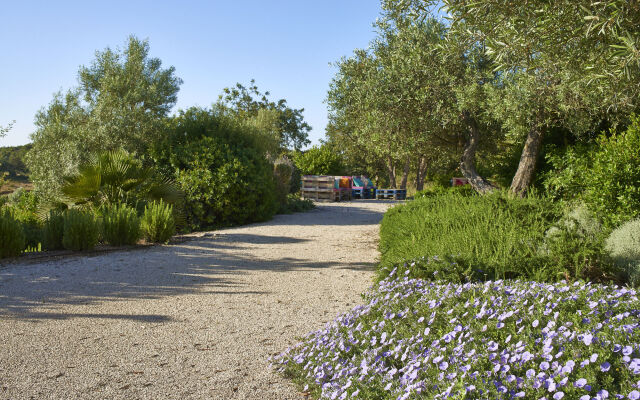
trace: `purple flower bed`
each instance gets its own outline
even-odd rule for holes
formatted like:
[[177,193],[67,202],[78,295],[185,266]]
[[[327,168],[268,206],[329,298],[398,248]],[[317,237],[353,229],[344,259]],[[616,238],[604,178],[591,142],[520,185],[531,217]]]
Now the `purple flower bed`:
[[392,278],[395,272],[365,294],[366,303],[339,317],[322,330],[308,334],[302,342],[271,360],[274,368],[289,375],[317,398],[342,399],[352,398],[371,399],[451,398],[460,399],[640,399],[640,304],[636,290],[583,283],[567,284],[550,284],[514,281],[491,281],[483,283],[451,284],[404,278]]

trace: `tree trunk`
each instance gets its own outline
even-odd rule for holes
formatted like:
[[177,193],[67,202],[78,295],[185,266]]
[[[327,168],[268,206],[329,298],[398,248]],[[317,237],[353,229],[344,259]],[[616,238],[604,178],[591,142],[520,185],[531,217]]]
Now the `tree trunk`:
[[404,166],[403,172],[400,189],[406,190],[408,177],[410,170],[410,157],[407,157],[407,159]]
[[389,184],[391,188],[396,188],[396,187],[395,167],[392,159],[389,155],[387,162],[387,167],[389,175]]
[[419,157],[418,164],[418,166],[416,174],[416,191],[420,191],[424,189],[424,183],[426,176],[426,172],[427,166],[426,157],[422,156],[423,157]]
[[525,196],[534,176],[537,159],[541,148],[543,137],[543,132],[541,128],[534,124],[529,131],[522,153],[518,167],[511,184],[510,191],[521,197]]
[[470,184],[478,193],[483,194],[487,193],[495,189],[491,184],[478,174],[475,168],[475,155],[479,144],[480,136],[477,121],[466,111],[463,116],[467,126],[468,132],[460,165],[460,169],[464,177],[468,180]]

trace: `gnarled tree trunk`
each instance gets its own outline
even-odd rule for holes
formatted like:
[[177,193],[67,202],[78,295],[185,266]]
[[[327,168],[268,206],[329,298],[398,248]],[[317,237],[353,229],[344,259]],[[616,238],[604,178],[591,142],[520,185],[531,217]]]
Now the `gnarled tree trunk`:
[[395,167],[392,158],[388,155],[387,162],[387,168],[389,176],[389,184],[391,188],[396,188],[396,184]]
[[522,153],[518,167],[511,184],[510,191],[521,197],[525,196],[534,176],[537,160],[541,147],[543,139],[543,132],[541,128],[534,124],[529,131]]
[[487,193],[495,189],[491,184],[478,174],[475,168],[475,156],[479,143],[480,136],[477,122],[474,117],[467,112],[463,112],[463,117],[468,128],[466,140],[463,153],[460,164],[460,169],[463,175],[469,182],[472,187],[478,192],[482,194]]
[[407,183],[408,177],[410,170],[410,157],[407,157],[404,167],[403,172],[400,188],[406,190]]
[[418,158],[418,164],[416,174],[416,181],[415,185],[417,191],[420,191],[424,189],[424,182],[426,177],[426,173],[427,165],[426,157],[422,156]]

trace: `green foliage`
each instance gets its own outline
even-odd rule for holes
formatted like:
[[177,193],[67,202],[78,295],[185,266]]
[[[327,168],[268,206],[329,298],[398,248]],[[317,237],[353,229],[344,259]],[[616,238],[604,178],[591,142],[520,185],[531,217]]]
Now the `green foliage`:
[[31,143],[26,145],[5,147],[0,147],[0,170],[8,173],[8,177],[14,180],[19,180],[26,181],[29,174],[28,170],[24,162],[25,155],[32,147]]
[[640,150],[640,117],[633,116],[631,125],[622,133],[613,132],[609,135],[601,135],[592,147],[577,147],[568,149],[564,155],[551,155],[548,160],[554,169],[546,175],[545,184],[550,193],[561,199],[580,199],[601,218],[606,226],[615,226],[640,214]]
[[19,188],[12,193],[6,196],[7,201],[6,205],[11,211],[14,217],[22,223],[27,247],[37,248],[42,241],[42,225],[38,216],[39,200],[35,193]]
[[103,152],[86,164],[80,165],[78,174],[64,177],[64,183],[61,189],[63,200],[75,206],[82,206],[87,205],[96,209],[106,205],[126,204],[131,207],[141,209],[147,201],[162,200],[172,204],[179,203],[182,199],[182,194],[173,181],[159,177],[152,168],[143,166],[141,162],[132,155],[123,150],[117,150],[109,152]]
[[157,202],[152,202],[145,207],[141,222],[141,229],[146,240],[155,243],[166,243],[175,233],[175,223],[171,205],[159,201]]
[[224,89],[217,105],[234,115],[235,118],[261,130],[266,130],[273,134],[277,144],[281,149],[290,148],[298,150],[309,144],[308,135],[311,128],[304,120],[303,113],[305,109],[294,109],[288,106],[285,98],[274,102],[269,99],[270,92],[261,93],[252,79],[248,88],[238,82],[234,87]]
[[16,219],[10,210],[6,209],[0,209],[0,258],[11,257],[18,256],[24,250],[26,243],[22,225],[19,220]]
[[136,210],[124,204],[118,205],[110,205],[105,207],[102,211],[102,235],[106,243],[114,246],[133,245],[137,243],[141,236],[141,219],[139,218]]
[[[397,267],[402,274],[408,268],[414,277],[432,278],[435,271],[451,281],[460,282],[477,280],[514,278],[553,281],[564,279],[589,279],[595,281],[619,281],[618,271],[609,264],[603,250],[602,239],[598,232],[586,234],[594,226],[580,223],[573,217],[563,217],[563,211],[548,199],[532,195],[526,199],[514,198],[501,192],[483,196],[466,196],[452,192],[420,199],[393,208],[386,213],[381,226],[380,250],[382,254],[379,278],[384,278],[392,268]],[[548,233],[553,226],[556,233]]]
[[288,197],[291,187],[291,181],[295,167],[292,161],[287,156],[281,156],[275,160],[273,168],[273,173],[275,181],[275,185],[278,202],[281,208],[287,205]]
[[547,193],[555,199],[566,201],[571,201],[580,198],[584,190],[585,181],[585,177],[589,172],[591,167],[589,157],[590,152],[596,149],[592,146],[588,146],[580,144],[575,146],[569,147],[561,151],[557,150],[551,152],[546,155],[546,161],[552,168],[543,175],[543,185]]
[[76,251],[85,251],[93,249],[97,245],[100,234],[100,225],[93,212],[85,212],[75,209],[71,209],[64,212],[64,222],[62,244],[65,249]]
[[635,219],[625,223],[614,230],[606,240],[606,248],[617,265],[622,268],[628,273],[630,283],[635,286],[640,286],[640,219]]
[[443,186],[436,183],[420,191],[419,191],[414,194],[414,199],[419,199],[424,198],[435,197],[449,193],[457,193],[463,196],[471,196],[477,194],[475,190],[469,185],[455,186]]
[[166,117],[177,100],[177,94],[181,80],[175,76],[173,67],[163,68],[160,59],[149,57],[149,43],[130,36],[121,52],[108,49],[97,52],[95,60],[87,67],[81,67],[78,76],[78,86],[64,94],[58,93],[49,105],[38,112],[35,119],[36,131],[32,134],[33,147],[28,153],[26,159],[36,190],[49,200],[56,197],[63,182],[62,177],[76,174],[78,166],[88,162],[100,152],[121,149],[143,155],[150,145],[161,139],[165,132]]
[[312,200],[308,199],[301,199],[299,194],[292,194],[287,194],[286,202],[280,206],[278,213],[281,214],[289,214],[297,212],[303,212],[311,210],[315,208],[315,205]]
[[59,250],[64,249],[63,241],[65,220],[63,212],[51,210],[48,215],[43,225],[43,248],[46,250]]
[[191,229],[204,229],[219,226],[234,225],[266,220],[276,212],[278,205],[276,197],[273,167],[267,160],[258,143],[253,131],[237,120],[213,110],[191,108],[175,118],[173,131],[168,140],[157,147],[154,156],[157,163],[165,174],[173,174],[185,195],[185,210],[188,223]]
[[298,152],[294,154],[294,160],[296,167],[300,170],[302,175],[341,175],[345,173],[341,155],[334,149],[326,145],[315,146],[303,152]]
[[613,133],[611,137],[601,136],[598,141],[598,150],[592,154],[592,168],[585,172],[585,189],[583,199],[596,213],[603,216],[606,222],[614,225],[640,215],[640,117],[633,117],[632,125],[624,132],[620,134]]

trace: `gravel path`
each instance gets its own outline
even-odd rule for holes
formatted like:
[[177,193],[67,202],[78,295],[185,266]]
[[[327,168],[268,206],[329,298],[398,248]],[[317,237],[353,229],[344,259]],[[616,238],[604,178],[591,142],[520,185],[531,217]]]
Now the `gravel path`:
[[390,202],[358,201],[323,204],[311,212],[277,216],[270,222],[196,235],[185,243],[30,264],[12,264],[0,268],[0,399],[300,399],[304,398],[290,382],[269,370],[267,358],[280,352],[303,336],[359,302],[359,296],[371,283],[374,264],[378,256],[376,248],[378,223]]

